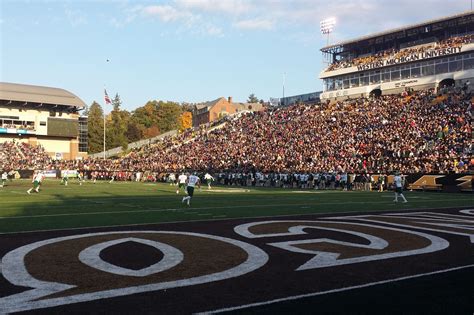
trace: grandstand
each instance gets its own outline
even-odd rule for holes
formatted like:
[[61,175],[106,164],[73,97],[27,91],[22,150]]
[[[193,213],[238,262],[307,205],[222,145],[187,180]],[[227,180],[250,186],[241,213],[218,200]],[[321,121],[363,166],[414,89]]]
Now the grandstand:
[[57,88],[19,84],[1,82],[0,87],[0,143],[15,141],[17,143],[27,144],[34,147],[40,146],[44,152],[52,158],[69,160],[86,157],[87,153],[87,117],[80,117],[79,111],[85,107],[85,103],[75,95],[68,91]]
[[468,88],[474,77],[474,38],[472,34],[474,30],[474,14],[470,11],[465,13],[445,17],[354,39],[323,47],[321,50],[325,59],[329,61],[328,67],[321,72],[320,77],[323,81],[323,92],[320,96],[322,100],[363,97],[371,95],[402,93],[407,88],[416,90],[456,85]]

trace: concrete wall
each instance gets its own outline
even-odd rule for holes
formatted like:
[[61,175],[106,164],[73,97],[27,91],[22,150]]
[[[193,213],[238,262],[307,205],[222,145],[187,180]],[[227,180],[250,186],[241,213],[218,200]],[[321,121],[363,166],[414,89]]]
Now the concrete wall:
[[[131,143],[128,144],[128,149],[132,149],[141,147],[145,145],[154,143],[165,137],[169,136],[173,136],[177,134],[178,132],[177,130],[173,130],[157,136],[149,139],[146,139]],[[122,147],[116,147],[105,152],[105,156],[108,158],[108,157],[115,156],[123,152],[123,151]],[[87,155],[92,158],[101,158],[104,156],[104,152],[100,152],[100,153],[91,154]]]

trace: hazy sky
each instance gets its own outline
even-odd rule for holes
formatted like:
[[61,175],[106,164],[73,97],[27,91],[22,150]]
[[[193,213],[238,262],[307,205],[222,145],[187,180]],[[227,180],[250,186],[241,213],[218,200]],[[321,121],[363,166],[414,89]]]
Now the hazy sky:
[[326,38],[320,35],[319,21],[328,17],[336,17],[337,24],[330,40],[334,42],[430,19],[463,12],[470,9],[471,0],[327,0],[179,0],[157,1],[44,1],[0,0],[0,81],[57,87],[66,89],[76,94],[88,104],[95,100],[103,103],[104,84],[110,96],[119,93],[126,109],[131,110],[152,99],[194,102],[208,101],[223,96],[233,96],[236,101],[245,101],[250,92],[265,100],[282,95],[283,74],[286,73],[285,95],[295,95],[320,90],[322,85],[318,75],[322,68],[320,48],[326,44]]

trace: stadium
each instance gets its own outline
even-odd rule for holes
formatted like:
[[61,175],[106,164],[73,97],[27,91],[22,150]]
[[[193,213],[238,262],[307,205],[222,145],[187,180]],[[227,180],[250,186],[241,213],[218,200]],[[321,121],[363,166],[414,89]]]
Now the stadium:
[[[130,113],[121,110],[118,94],[112,101],[105,90],[105,104],[115,106],[108,116],[95,101],[90,107],[72,92],[61,88],[2,82],[0,90],[0,314],[24,312],[35,314],[158,314],[313,314],[317,312],[335,314],[389,314],[412,313],[472,314],[474,310],[474,172],[472,117],[474,113],[474,12],[468,11],[327,45],[320,50],[326,63],[320,75],[323,91],[281,98],[271,104],[252,97],[246,102],[234,103],[231,97],[189,105],[152,102]],[[133,120],[161,117],[175,110],[173,129],[141,125],[130,129]],[[121,133],[141,135],[117,146],[120,121],[129,119]]]

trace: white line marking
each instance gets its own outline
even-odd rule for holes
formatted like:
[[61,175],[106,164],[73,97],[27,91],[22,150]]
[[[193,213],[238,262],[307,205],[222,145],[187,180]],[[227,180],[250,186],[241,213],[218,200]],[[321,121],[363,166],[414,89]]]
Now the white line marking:
[[315,191],[310,191],[302,190],[300,191],[291,191],[291,193],[295,193],[310,194],[318,194],[321,192]]
[[[73,216],[90,215],[117,214],[148,212],[184,211],[184,209],[170,208],[166,208],[164,209],[151,209],[135,210],[113,211],[84,212],[74,213],[47,214],[39,215],[20,216],[0,217],[0,220],[9,219],[7,220],[28,218],[51,217]],[[208,209],[206,210],[219,209],[251,208],[268,207],[275,207],[275,204],[266,204],[262,205],[248,205],[232,206],[210,207],[188,208],[190,209],[197,210]],[[355,204],[394,204],[391,202],[381,202],[352,201],[348,202],[339,202],[317,203],[318,206],[324,205],[328,205]],[[314,204],[277,204],[281,207],[292,206],[314,206]],[[433,201],[452,201],[444,199],[442,200],[430,200]],[[410,203],[421,202],[426,202],[424,201],[414,201]],[[413,209],[402,209],[405,211]],[[455,208],[451,206],[445,208]],[[462,200],[463,199],[457,199],[457,201]],[[361,212],[361,210],[353,212]],[[471,200],[470,198],[465,200]],[[441,207],[436,209],[442,209]],[[393,208],[388,210],[394,210]],[[296,213],[292,215],[298,215]]]
[[[172,231],[112,231],[59,237],[36,242],[15,249],[7,253],[2,259],[2,269],[4,278],[14,285],[34,288],[26,291],[8,296],[0,297],[0,314],[45,308],[107,298],[129,295],[139,293],[182,287],[234,278],[251,272],[265,265],[269,258],[266,252],[251,244],[228,238],[213,235],[197,233]],[[43,246],[76,239],[105,235],[126,234],[145,234],[156,235],[164,234],[169,235],[182,235],[215,240],[232,245],[247,253],[247,259],[238,265],[229,267],[229,269],[205,275],[169,281],[148,284],[73,295],[69,296],[46,298],[48,296],[77,286],[73,285],[38,280],[28,273],[25,264],[25,257],[32,251]]]
[[466,210],[462,210],[459,212],[470,215],[474,215],[474,209],[464,209]]
[[213,189],[209,190],[202,190],[202,192],[213,193],[244,193],[249,192],[249,190],[241,189],[224,190],[220,189]]
[[370,287],[373,286],[383,284],[411,279],[427,276],[445,273],[453,271],[465,269],[474,267],[474,264],[452,268],[431,272],[425,273],[409,276],[402,277],[359,285],[342,288],[319,292],[290,296],[283,298],[276,299],[260,302],[253,303],[232,307],[219,309],[215,310],[196,313],[196,315],[209,314],[215,314],[225,312],[240,310],[252,307],[256,307],[266,305],[282,302],[295,300],[308,297],[311,297],[329,294]]
[[[234,231],[240,235],[250,239],[302,235],[307,234],[306,229],[315,229],[333,231],[350,234],[363,238],[369,241],[368,245],[346,242],[325,238],[290,241],[267,243],[267,245],[278,247],[291,252],[310,254],[315,256],[295,270],[302,270],[326,267],[370,261],[394,258],[429,253],[442,250],[449,247],[449,242],[442,238],[432,235],[420,232],[409,230],[370,224],[362,224],[349,222],[339,221],[313,220],[309,221],[305,220],[273,220],[271,221],[258,221],[239,225],[234,227]],[[331,251],[327,251],[321,248],[315,249],[306,249],[293,245],[307,244],[328,243],[354,247],[374,249],[384,249],[389,245],[387,241],[374,234],[368,234],[359,232],[352,227],[354,226],[369,227],[378,231],[382,231],[389,230],[418,236],[429,240],[431,244],[427,246],[420,248],[410,245],[409,250],[401,251],[392,250],[386,253],[366,256],[360,256],[352,258],[345,258],[339,257],[345,253]],[[255,234],[249,231],[251,228],[257,226],[266,226],[270,228],[274,224],[286,224],[288,223],[292,224],[286,232],[262,234],[264,233]],[[347,228],[334,228],[323,226],[328,224],[333,224],[347,226]],[[415,240],[411,236],[410,241]]]
[[[22,231],[6,232],[1,232],[0,235],[16,234],[20,234],[40,232],[63,231],[108,228],[117,228],[133,226],[157,225],[164,224],[182,223],[191,222],[207,222],[212,221],[233,220],[260,219],[269,218],[276,219],[281,217],[282,218],[297,216],[313,216],[336,215],[334,214],[340,215],[358,213],[376,214],[378,212],[401,211],[402,210],[389,209],[379,209],[376,210],[365,212],[358,210],[341,212],[301,213],[297,213],[284,215],[268,216],[253,216],[218,219],[208,219],[186,220],[182,220],[174,221],[141,223],[133,224],[111,225],[84,227],[77,227],[53,229],[46,229]],[[417,208],[401,209],[404,211],[412,211],[429,210],[431,211],[447,209],[454,209],[459,210],[459,208],[454,207],[450,207],[426,208]],[[205,208],[193,208],[197,210]],[[128,211],[131,212],[139,212],[137,211]],[[206,208],[208,209],[215,209],[213,208]],[[194,213],[198,212],[189,212]]]
[[[183,253],[179,249],[157,241],[132,237],[117,239],[93,245],[83,250],[79,254],[79,260],[86,265],[105,272],[125,276],[144,277],[149,275],[167,270],[179,264],[183,261],[184,257]],[[124,243],[130,241],[143,244],[153,247],[163,253],[163,258],[155,264],[139,270],[135,270],[118,266],[105,261],[100,256],[101,251],[113,245]]]

